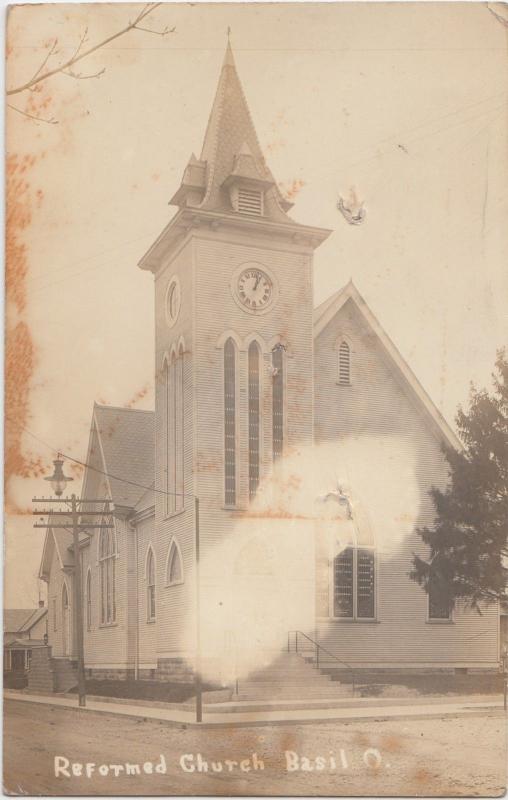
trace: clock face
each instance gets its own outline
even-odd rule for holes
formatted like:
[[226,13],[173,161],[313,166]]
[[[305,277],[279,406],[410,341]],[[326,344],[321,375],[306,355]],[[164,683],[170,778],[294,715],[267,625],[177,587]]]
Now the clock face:
[[175,323],[179,315],[181,300],[180,284],[177,277],[175,276],[169,281],[166,293],[166,306],[165,310],[166,314],[166,320],[169,327],[172,327]]
[[237,282],[236,291],[239,302],[248,310],[252,312],[261,311],[265,309],[270,305],[273,295],[273,284],[271,279],[263,270],[256,266],[252,266],[243,270],[238,277]]

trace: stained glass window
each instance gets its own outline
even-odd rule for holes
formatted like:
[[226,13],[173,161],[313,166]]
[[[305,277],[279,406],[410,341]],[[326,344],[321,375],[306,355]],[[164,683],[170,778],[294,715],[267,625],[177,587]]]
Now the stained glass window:
[[333,617],[359,619],[374,619],[375,615],[375,554],[373,549],[348,547],[335,557],[333,573]]
[[236,357],[234,341],[230,338],[226,342],[224,348],[224,460],[225,502],[226,506],[234,506],[236,502]]
[[[116,618],[115,577],[115,557],[113,529],[110,528],[101,530],[99,552],[100,581],[101,587],[101,623],[106,624],[114,622]],[[111,523],[111,516],[103,520]]]
[[282,456],[283,450],[284,408],[284,351],[282,347],[278,346],[272,352],[272,367],[273,371],[272,386],[272,440],[273,462]]
[[183,578],[183,569],[179,550],[175,542],[173,541],[170,548],[168,559],[167,573],[166,580],[168,585],[182,582]]
[[150,547],[148,555],[146,572],[147,580],[147,615],[149,621],[154,620],[156,615],[155,594],[155,565],[153,553]]
[[248,354],[248,423],[249,445],[249,496],[251,500],[255,495],[259,485],[260,471],[260,350],[257,342],[252,342],[249,347]]

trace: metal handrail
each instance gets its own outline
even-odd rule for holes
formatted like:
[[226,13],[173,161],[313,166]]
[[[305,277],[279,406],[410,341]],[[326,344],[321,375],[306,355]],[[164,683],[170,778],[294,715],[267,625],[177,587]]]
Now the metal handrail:
[[291,652],[290,645],[290,638],[292,634],[295,636],[295,652],[298,653],[298,635],[302,636],[314,646],[316,650],[316,668],[319,669],[319,652],[321,651],[336,661],[344,665],[351,672],[352,680],[352,694],[355,695],[355,672],[351,665],[344,661],[328,650],[305,633],[302,631],[294,630],[296,631],[288,631],[288,652]]

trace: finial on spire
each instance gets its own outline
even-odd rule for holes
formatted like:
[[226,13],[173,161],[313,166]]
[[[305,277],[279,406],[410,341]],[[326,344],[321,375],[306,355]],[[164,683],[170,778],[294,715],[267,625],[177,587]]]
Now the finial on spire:
[[234,61],[230,38],[231,30],[230,25],[227,28],[227,45],[224,59],[223,66],[235,66]]

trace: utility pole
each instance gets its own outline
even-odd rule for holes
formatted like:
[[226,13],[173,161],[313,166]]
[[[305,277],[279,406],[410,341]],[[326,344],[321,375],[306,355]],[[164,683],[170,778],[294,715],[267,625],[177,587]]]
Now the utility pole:
[[[80,543],[79,536],[81,532],[87,533],[91,530],[100,530],[115,527],[112,522],[94,522],[94,518],[99,515],[108,517],[110,513],[110,501],[106,499],[92,498],[80,499],[73,493],[69,499],[62,496],[66,483],[74,479],[64,476],[62,468],[63,461],[59,458],[54,461],[54,474],[46,479],[52,486],[57,498],[33,498],[34,503],[45,505],[52,503],[65,505],[64,509],[57,507],[36,509],[32,512],[34,516],[47,517],[47,522],[34,523],[34,528],[62,528],[68,530],[72,526],[74,562],[73,596],[74,626],[77,656],[78,700],[80,707],[86,707],[86,695],[84,649],[84,629],[81,576],[82,578]],[[66,518],[58,522],[53,522],[53,517]],[[102,509],[97,511],[97,505]],[[91,511],[86,507],[91,506]]]
[[196,642],[195,675],[196,703],[196,722],[202,722],[202,689],[201,666],[201,646],[200,623],[200,538],[199,515],[199,499],[196,495],[194,498],[195,522],[195,567],[196,573],[195,577],[196,601]]

